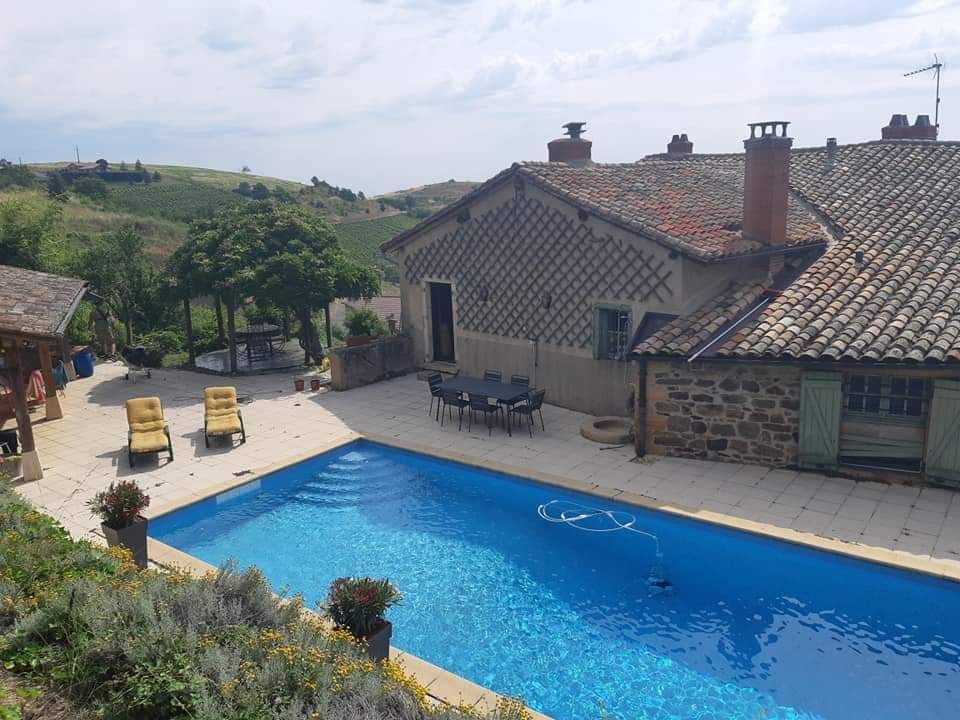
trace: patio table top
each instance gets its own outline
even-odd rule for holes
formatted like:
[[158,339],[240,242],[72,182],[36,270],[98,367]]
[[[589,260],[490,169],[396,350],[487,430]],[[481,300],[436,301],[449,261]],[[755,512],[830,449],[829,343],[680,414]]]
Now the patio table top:
[[478,378],[460,375],[445,381],[440,385],[441,389],[453,390],[471,395],[484,396],[508,403],[517,401],[532,390],[528,386],[485,380]]

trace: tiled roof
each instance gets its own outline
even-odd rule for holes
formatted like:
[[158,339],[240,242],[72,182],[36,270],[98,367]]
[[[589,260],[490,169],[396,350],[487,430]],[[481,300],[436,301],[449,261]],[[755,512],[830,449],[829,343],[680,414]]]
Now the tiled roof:
[[53,337],[62,335],[86,289],[87,283],[82,280],[70,278],[8,266],[0,265],[0,335],[7,333]]
[[[793,151],[790,186],[841,230],[841,237],[761,311],[745,319],[737,300],[743,288],[734,288],[686,318],[678,319],[635,348],[635,353],[687,355],[699,348],[704,356],[902,362],[931,362],[960,361],[960,142],[886,141],[839,147],[831,160],[823,149]],[[720,327],[737,320],[738,326],[704,352],[705,326]],[[734,167],[737,156],[702,156],[702,163]]]
[[[384,251],[395,249],[430,226],[469,204],[477,197],[514,175],[522,177],[548,192],[617,225],[644,235],[700,260],[711,261],[763,250],[765,245],[743,239],[740,230],[743,202],[743,180],[742,163],[717,161],[710,163],[680,163],[672,161],[649,161],[625,164],[591,164],[575,166],[564,163],[529,162],[519,163],[493,177],[460,200],[382,245]],[[829,242],[831,236],[819,217],[797,197],[790,197],[788,212],[787,247],[796,248]]]
[[385,321],[391,317],[399,322],[401,314],[401,300],[400,296],[376,296],[369,299],[348,299],[343,302],[346,306],[355,310],[364,309],[371,309],[380,319]]
[[[519,172],[547,190],[560,195],[599,216],[675,246],[686,254],[705,259],[713,259],[763,250],[765,246],[758,242],[745,240],[740,232],[743,204],[743,167],[727,167],[720,163],[711,164],[652,160],[627,164],[592,164],[574,166],[563,163],[530,162],[520,164]],[[788,209],[787,247],[824,243],[831,238],[818,218],[796,198],[790,197]]]

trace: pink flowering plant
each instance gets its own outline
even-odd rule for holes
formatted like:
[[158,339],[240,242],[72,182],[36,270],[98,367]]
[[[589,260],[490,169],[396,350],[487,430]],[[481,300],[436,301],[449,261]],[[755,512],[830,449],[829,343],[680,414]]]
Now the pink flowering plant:
[[98,493],[87,503],[93,514],[99,516],[104,524],[110,528],[117,529],[128,527],[134,523],[142,511],[150,505],[150,498],[134,481],[122,480],[110,485],[108,489]]
[[389,580],[364,577],[353,578],[345,577],[334,580],[330,587],[323,609],[338,627],[348,630],[355,637],[364,638],[376,631],[385,622],[384,615],[387,609],[401,601],[402,595]]

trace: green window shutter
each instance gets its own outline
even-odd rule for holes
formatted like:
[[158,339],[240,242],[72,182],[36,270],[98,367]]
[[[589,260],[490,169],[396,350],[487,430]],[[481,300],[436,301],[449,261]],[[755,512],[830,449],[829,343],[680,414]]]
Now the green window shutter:
[[816,372],[804,372],[801,377],[801,394],[799,448],[799,463],[801,467],[812,468],[836,468],[838,460],[840,418],[842,402],[841,377],[840,373]]
[[926,472],[928,477],[938,479],[952,485],[960,485],[960,381],[936,380],[930,410],[929,426],[927,435]]

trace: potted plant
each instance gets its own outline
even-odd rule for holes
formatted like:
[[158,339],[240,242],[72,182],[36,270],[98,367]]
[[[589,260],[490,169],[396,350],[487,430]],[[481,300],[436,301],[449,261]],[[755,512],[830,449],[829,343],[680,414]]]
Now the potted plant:
[[5,454],[0,453],[0,480],[7,480],[11,481],[20,477],[22,470],[22,457],[19,453]]
[[384,322],[369,308],[362,308],[351,313],[345,324],[348,330],[347,347],[353,347],[368,344],[376,338],[387,334],[387,328]]
[[305,382],[302,377],[294,380],[295,385],[295,389],[297,392],[301,392],[304,390]]
[[324,607],[326,613],[338,627],[346,630],[354,636],[366,643],[368,656],[375,661],[380,661],[388,658],[390,639],[392,635],[392,625],[384,616],[386,610],[400,601],[402,596],[396,587],[385,579],[375,579],[367,577],[341,578],[332,581]]
[[122,546],[132,551],[134,562],[139,568],[147,567],[147,551],[146,542],[147,520],[139,514],[150,504],[150,499],[134,481],[122,480],[110,485],[108,489],[97,493],[88,503],[92,513],[100,517],[102,530],[109,546]]
[[311,391],[315,392],[320,389],[320,378],[317,376],[312,376],[310,380],[310,385]]

